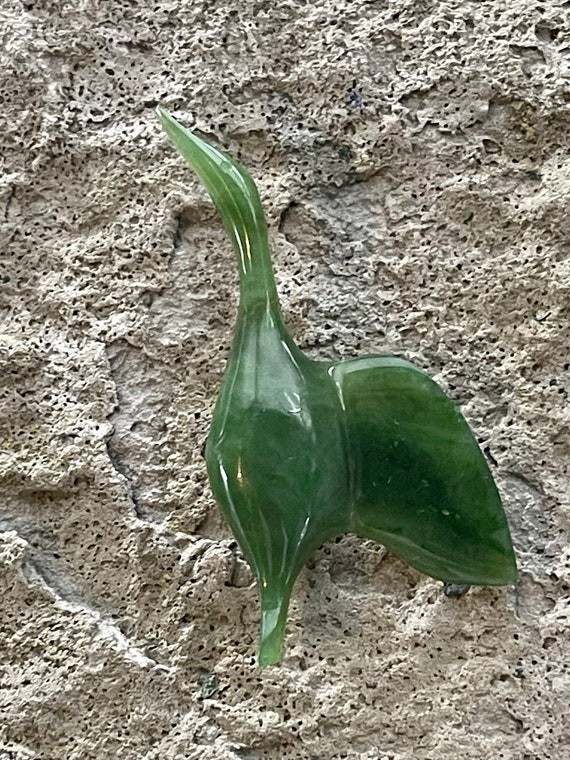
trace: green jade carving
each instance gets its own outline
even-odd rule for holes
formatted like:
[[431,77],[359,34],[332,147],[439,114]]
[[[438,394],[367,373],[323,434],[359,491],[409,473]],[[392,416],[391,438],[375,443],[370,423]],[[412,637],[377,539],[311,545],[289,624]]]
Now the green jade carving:
[[167,135],[207,188],[236,250],[240,276],[240,301],[234,341],[207,443],[207,467],[212,490],[258,581],[262,613],[259,664],[266,665],[280,662],[290,594],[298,573],[315,550],[329,539],[348,532],[373,539],[422,572],[450,584],[503,585],[516,583],[517,570],[506,518],[490,470],[462,414],[426,374],[401,358],[373,355],[340,362],[313,361],[298,349],[284,325],[273,275],[265,220],[257,189],[250,175],[229,156],[198,138],[159,107],[158,114]]

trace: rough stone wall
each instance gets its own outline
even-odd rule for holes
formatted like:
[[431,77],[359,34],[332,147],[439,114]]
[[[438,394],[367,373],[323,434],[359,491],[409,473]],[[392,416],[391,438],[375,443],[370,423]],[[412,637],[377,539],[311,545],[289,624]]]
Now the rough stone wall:
[[[341,0],[211,0],[3,0],[0,6],[2,130],[0,324],[0,601],[0,757],[4,760],[140,760],[303,758],[562,760],[570,757],[569,361],[570,225],[570,4],[553,0]],[[396,353],[425,367],[460,404],[492,466],[511,522],[521,573],[518,589],[473,588],[463,599],[446,599],[439,583],[422,576],[371,542],[347,537],[322,547],[295,585],[283,665],[260,670],[255,665],[259,610],[251,575],[214,505],[206,481],[202,451],[234,324],[237,280],[232,251],[204,192],[161,133],[152,109],[159,102],[243,161],[259,182],[268,218],[283,309],[295,338],[313,357],[348,357],[369,352]]]

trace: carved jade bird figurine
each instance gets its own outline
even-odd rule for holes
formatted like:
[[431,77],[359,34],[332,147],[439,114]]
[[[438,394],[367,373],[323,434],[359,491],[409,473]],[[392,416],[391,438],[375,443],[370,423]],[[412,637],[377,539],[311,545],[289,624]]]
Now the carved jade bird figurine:
[[214,415],[205,453],[212,491],[257,579],[261,600],[260,665],[276,664],[280,661],[290,594],[297,575],[313,552],[328,539],[349,532],[373,539],[422,572],[450,584],[504,585],[516,582],[516,564],[505,514],[488,465],[460,411],[423,371],[398,357],[371,355],[340,362],[312,361],[297,348],[283,321],[274,279],[265,220],[256,186],[244,168],[225,153],[198,138],[160,107],[157,112],[168,136],[208,190],[236,250],[240,279],[240,300],[234,340]]

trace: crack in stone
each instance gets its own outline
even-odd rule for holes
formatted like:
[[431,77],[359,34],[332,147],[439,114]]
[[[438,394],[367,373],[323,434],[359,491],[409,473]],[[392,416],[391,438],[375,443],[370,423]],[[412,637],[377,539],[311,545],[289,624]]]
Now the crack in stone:
[[282,210],[279,215],[278,228],[278,233],[283,234],[287,241],[290,242],[288,237],[284,229],[288,221],[290,215],[293,209],[298,207],[299,203],[293,200],[291,200]]
[[9,185],[7,197],[5,202],[4,215],[4,221],[8,222],[9,218],[9,214],[10,208],[15,197],[15,188],[11,185]]
[[[188,211],[185,207],[173,213],[172,219],[174,228],[172,234],[172,240],[171,249],[167,258],[167,269],[170,270],[175,257],[182,244],[185,232],[192,223],[188,215]],[[161,295],[171,287],[170,283],[166,283],[161,287],[155,290],[146,290],[141,293],[141,301],[144,307],[150,310],[154,303],[156,297]]]
[[169,268],[177,252],[181,246],[185,232],[191,223],[184,208],[175,213],[174,220],[176,225],[174,231],[172,239],[172,249],[168,261]]
[[149,522],[143,506],[138,497],[134,483],[136,475],[130,466],[122,461],[112,442],[110,437],[106,442],[106,447],[109,459],[114,469],[122,478],[125,482],[128,499],[137,518],[143,522]]
[[156,668],[170,672],[175,668],[163,664],[147,654],[127,637],[111,617],[85,601],[81,596],[74,581],[57,567],[55,557],[28,539],[29,532],[22,526],[21,521],[11,520],[9,527],[4,520],[0,526],[0,531],[11,531],[26,544],[25,553],[20,569],[20,573],[25,583],[31,587],[37,587],[48,593],[58,607],[75,615],[79,614],[87,616],[95,629],[94,639],[100,638],[110,643],[115,651],[121,654],[128,660],[142,667]]
[[56,563],[60,555],[41,544],[46,542],[46,537],[42,535],[36,526],[29,524],[19,517],[5,517],[0,520],[0,532],[14,532],[26,545],[26,558],[22,568],[23,575],[27,580],[31,580],[37,575],[45,586],[51,589],[52,593],[61,598],[73,602],[80,598],[79,591],[71,578],[63,574]]
[[48,579],[42,568],[37,563],[28,558],[22,566],[22,575],[29,584],[43,587],[54,599],[56,604],[59,608],[75,614],[81,614],[87,616],[94,625],[96,632],[94,639],[100,638],[110,643],[116,651],[120,653],[128,660],[142,667],[152,667],[168,671],[172,670],[172,666],[167,666],[150,657],[138,646],[129,640],[114,621],[96,609],[86,604],[84,600],[70,600],[59,594],[57,589],[52,585],[53,575]]
[[[127,497],[137,519],[145,523],[151,522],[139,498],[135,484],[136,472],[125,462],[121,458],[113,443],[113,438],[115,434],[114,425],[112,431],[105,443],[108,456],[112,466],[116,473],[124,480],[127,493]],[[109,346],[105,346],[105,352],[107,356],[109,368],[109,372],[114,388],[116,401],[113,409],[107,417],[108,421],[113,425],[113,417],[119,414],[121,410],[120,395],[119,386],[113,364],[113,358],[110,353]]]

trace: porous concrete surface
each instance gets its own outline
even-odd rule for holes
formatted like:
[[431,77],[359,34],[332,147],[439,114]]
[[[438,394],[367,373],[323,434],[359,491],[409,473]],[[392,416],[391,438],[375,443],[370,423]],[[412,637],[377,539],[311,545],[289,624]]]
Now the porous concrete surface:
[[[1,288],[0,751],[1,760],[133,760],[232,759],[563,760],[570,757],[569,361],[570,231],[570,4],[524,0],[314,0],[152,0],[1,0],[3,136]],[[299,344],[313,357],[335,359],[374,352],[402,355],[430,372],[462,408],[491,464],[511,523],[520,569],[517,589],[474,588],[459,600],[444,597],[440,583],[419,574],[375,544],[349,536],[323,546],[300,577],[294,591],[283,664],[261,670],[254,664],[260,610],[251,576],[208,489],[202,452],[236,317],[237,277],[232,251],[206,194],[161,133],[153,109],[159,101],[187,124],[241,159],[259,183],[268,218],[283,312]]]

